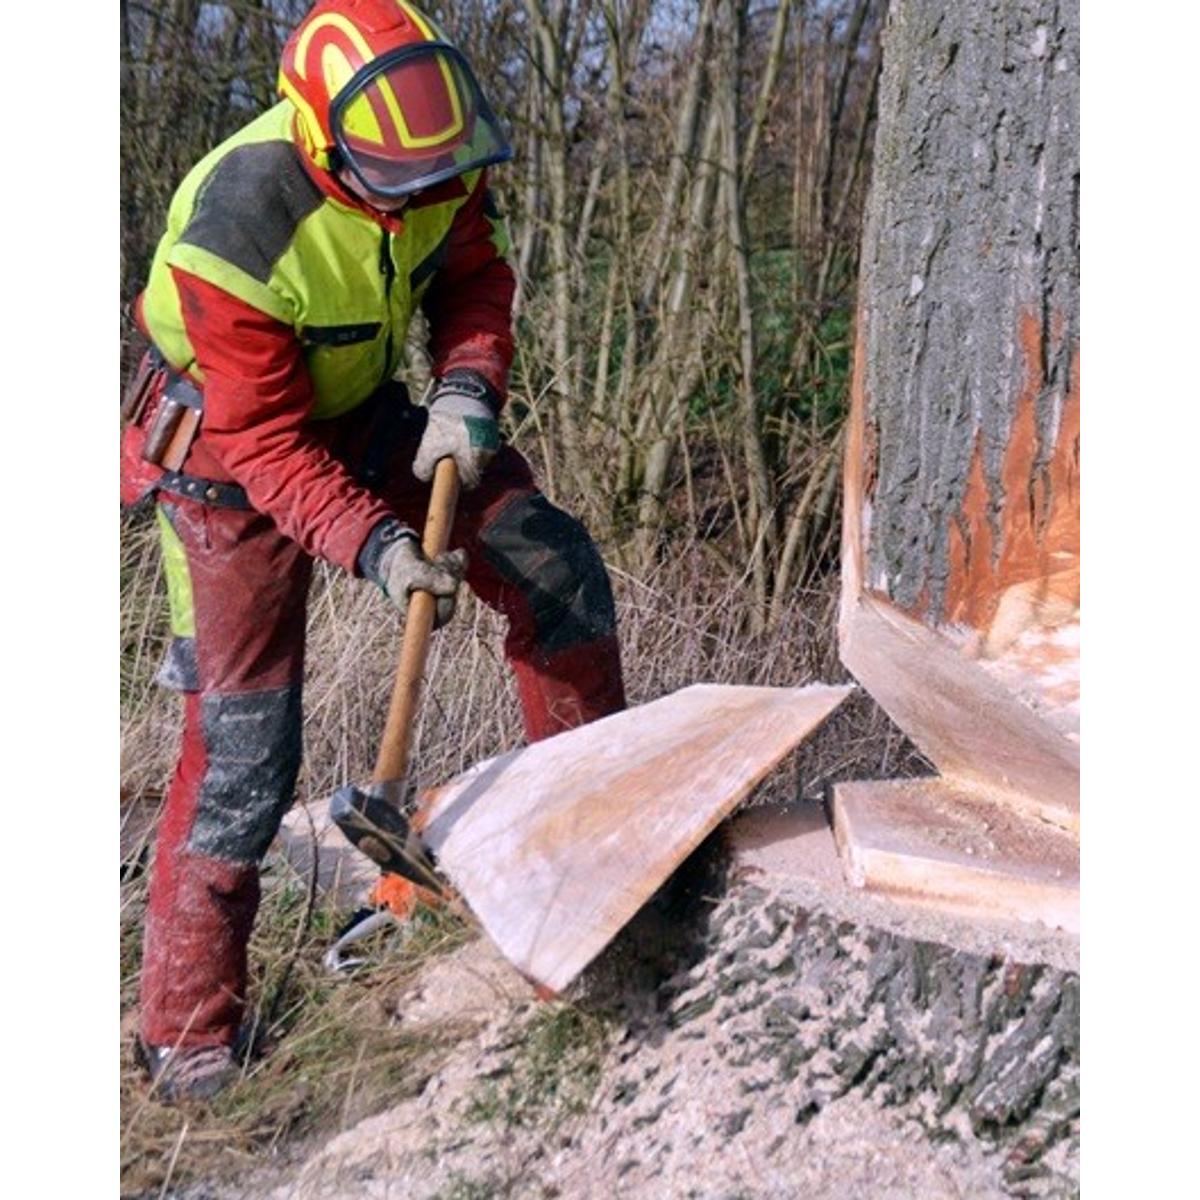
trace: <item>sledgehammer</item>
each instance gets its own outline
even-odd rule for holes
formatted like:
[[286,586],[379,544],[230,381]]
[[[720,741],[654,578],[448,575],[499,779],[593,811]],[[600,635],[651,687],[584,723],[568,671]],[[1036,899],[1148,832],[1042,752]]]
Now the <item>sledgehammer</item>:
[[[431,863],[415,830],[402,812],[415,716],[418,708],[428,648],[436,614],[436,601],[432,593],[417,591],[410,595],[399,661],[383,735],[371,783],[364,788],[349,784],[335,792],[330,803],[330,816],[353,845],[377,863],[385,874],[399,875],[415,883],[441,891]],[[459,490],[457,467],[452,458],[444,458],[436,465],[422,542],[423,553],[431,559],[447,551]]]

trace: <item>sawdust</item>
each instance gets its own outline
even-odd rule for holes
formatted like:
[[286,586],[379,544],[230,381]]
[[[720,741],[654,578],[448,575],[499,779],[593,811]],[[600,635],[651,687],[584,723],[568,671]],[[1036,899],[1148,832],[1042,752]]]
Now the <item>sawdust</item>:
[[[985,962],[807,911],[751,885],[735,884],[701,921],[704,931],[688,950],[669,911],[646,912],[586,975],[566,1005],[544,1005],[487,941],[475,941],[433,964],[395,1002],[396,1020],[415,1032],[454,1021],[470,1030],[417,1095],[306,1150],[288,1167],[265,1171],[235,1187],[180,1194],[219,1200],[253,1196],[273,1200],[453,1200],[500,1196],[588,1200],[611,1197],[767,1200],[776,1197],[991,1197],[1055,1195],[1056,1181],[1078,1176],[1069,1118],[1037,1127],[1036,1137],[1058,1136],[1026,1186],[1013,1166],[1012,1142],[976,1136],[983,1105],[1018,1127],[982,1078],[976,1108],[940,1111],[937,1096],[904,1075],[911,1064],[944,1062],[949,1078],[962,1065],[946,1057],[956,1036],[940,1033],[941,1009],[906,1024],[896,1045],[895,1004],[864,1004],[885,956],[896,948],[937,974],[937,962]],[[981,992],[1004,1022],[1055,1005],[1058,975],[1045,968],[1005,968]],[[559,1065],[536,1047],[541,1033],[561,1015],[579,1015],[592,1031],[586,1046],[561,1045]],[[577,1079],[587,1070],[597,1083],[563,1106],[562,1075]],[[915,986],[896,977],[897,998]]]

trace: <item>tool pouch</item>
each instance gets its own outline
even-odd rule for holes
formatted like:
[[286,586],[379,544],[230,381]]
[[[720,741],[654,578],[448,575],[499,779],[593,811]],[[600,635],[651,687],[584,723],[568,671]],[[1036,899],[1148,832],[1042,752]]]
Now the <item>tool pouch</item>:
[[121,411],[124,426],[121,441],[121,502],[126,509],[140,509],[161,485],[165,471],[178,473],[199,431],[202,407],[202,394],[187,378],[174,371],[155,348],[151,347],[143,357],[122,398]]
[[151,396],[165,369],[165,364],[156,351],[152,350],[143,355],[136,371],[125,390],[121,404],[121,420],[127,423],[138,423]]
[[186,377],[172,370],[153,348],[145,356],[123,399],[122,415],[128,417],[121,440],[121,502],[125,512],[142,511],[160,492],[216,507],[248,510],[252,507],[244,489],[236,483],[183,474],[182,467],[199,432],[202,415],[202,392]]
[[147,429],[142,455],[144,461],[171,471],[180,470],[199,431],[202,417],[202,393],[185,377],[169,371],[169,380]]
[[148,424],[152,422],[163,391],[168,383],[167,364],[152,346],[142,357],[137,369],[123,395],[121,404],[122,426],[120,457],[120,493],[122,508],[127,512],[143,511],[152,496],[162,469],[149,464],[143,456]]

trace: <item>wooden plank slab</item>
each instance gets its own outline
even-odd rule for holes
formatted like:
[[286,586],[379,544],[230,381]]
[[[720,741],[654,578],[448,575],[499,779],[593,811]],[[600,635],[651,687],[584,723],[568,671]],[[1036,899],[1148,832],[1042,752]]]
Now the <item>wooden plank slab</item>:
[[788,900],[793,906],[920,941],[930,941],[987,957],[997,952],[1021,962],[1054,964],[1059,970],[1079,971],[1079,934],[974,908],[949,909],[946,905],[906,893],[879,891],[850,885],[824,804],[803,802],[784,806],[762,805],[736,812],[721,828],[729,851],[730,879],[745,881]]
[[834,831],[848,881],[854,886],[900,895],[951,911],[1040,922],[1052,928],[1079,932],[1079,848],[1077,838],[1057,827],[1014,811],[1009,804],[937,778],[835,784],[833,803]]
[[531,979],[554,992],[561,991],[593,959],[701,841],[787,753],[813,732],[851,691],[849,687],[774,688],[699,685],[487,761],[427,797],[424,837],[444,871],[502,952]]

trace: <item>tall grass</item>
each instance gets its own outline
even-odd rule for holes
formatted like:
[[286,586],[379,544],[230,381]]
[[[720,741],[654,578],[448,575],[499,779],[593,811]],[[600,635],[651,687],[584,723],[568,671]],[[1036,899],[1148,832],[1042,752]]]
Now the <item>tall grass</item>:
[[[629,703],[638,705],[695,682],[792,686],[846,680],[836,649],[837,578],[832,575],[795,591],[777,626],[753,633],[746,619],[747,583],[695,539],[682,542],[639,577],[610,562]],[[398,616],[378,590],[319,563],[309,600],[305,694],[305,765],[299,785],[300,793],[316,797],[369,774],[386,710],[401,632]],[[515,690],[503,658],[504,620],[467,595],[452,625],[434,637],[415,745],[416,782],[422,787],[442,782],[480,759],[518,745],[523,737]],[[154,673],[169,638],[165,594],[153,521],[128,521],[122,542],[122,795],[131,802],[162,794],[173,762],[179,722],[178,698],[155,684]]]

